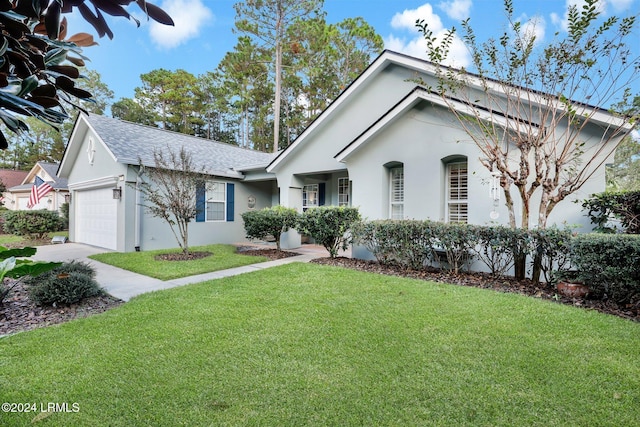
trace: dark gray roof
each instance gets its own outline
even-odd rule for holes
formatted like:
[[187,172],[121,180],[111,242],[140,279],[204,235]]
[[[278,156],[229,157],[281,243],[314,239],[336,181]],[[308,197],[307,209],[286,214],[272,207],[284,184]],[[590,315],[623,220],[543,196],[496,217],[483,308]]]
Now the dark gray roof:
[[[67,178],[61,178],[56,174],[60,163],[56,163],[44,162],[42,161],[37,163],[47,174],[53,178],[53,181],[48,180],[48,182],[54,190],[68,190],[68,182]],[[12,192],[30,191],[33,186],[33,182],[29,182],[29,183],[17,185],[7,189]]]
[[212,175],[233,176],[238,177],[242,176],[236,171],[262,166],[266,167],[276,155],[237,147],[232,145],[169,131],[153,127],[133,123],[94,114],[90,114],[86,119],[115,157],[118,162],[133,165],[141,164],[151,167],[155,166],[153,155],[154,150],[179,149],[183,147],[191,155],[197,169],[203,169]]

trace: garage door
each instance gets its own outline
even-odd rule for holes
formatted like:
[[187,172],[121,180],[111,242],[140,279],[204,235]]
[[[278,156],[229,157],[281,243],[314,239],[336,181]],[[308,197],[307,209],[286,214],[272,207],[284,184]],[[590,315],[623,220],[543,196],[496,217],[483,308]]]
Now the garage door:
[[112,188],[103,188],[99,189],[77,191],[75,194],[76,205],[75,226],[75,241],[95,246],[116,250],[117,246],[117,207],[118,200],[113,199],[112,192]]

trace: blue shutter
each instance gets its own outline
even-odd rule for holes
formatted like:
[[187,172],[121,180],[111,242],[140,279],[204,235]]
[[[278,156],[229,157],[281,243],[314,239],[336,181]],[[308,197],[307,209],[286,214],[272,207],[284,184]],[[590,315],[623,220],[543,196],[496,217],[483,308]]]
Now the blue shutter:
[[319,191],[318,198],[318,206],[324,206],[325,204],[326,184],[324,183],[319,183],[319,188],[318,186]]
[[226,198],[227,196],[226,217],[228,222],[234,222],[234,199],[235,201],[234,191],[235,183],[227,183],[227,188],[226,194],[227,192]]
[[196,222],[204,222],[206,218],[205,199],[206,195],[205,186],[205,182],[201,182],[196,185]]

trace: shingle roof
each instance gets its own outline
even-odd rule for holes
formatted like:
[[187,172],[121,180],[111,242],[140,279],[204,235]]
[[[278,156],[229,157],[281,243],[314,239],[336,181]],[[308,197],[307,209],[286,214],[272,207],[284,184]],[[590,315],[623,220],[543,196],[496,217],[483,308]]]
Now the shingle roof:
[[190,153],[197,169],[203,168],[207,172],[213,175],[234,176],[240,176],[236,171],[269,164],[276,155],[237,147],[232,145],[129,122],[90,113],[87,120],[115,157],[118,162],[126,164],[136,165],[141,163],[146,166],[153,167],[155,163],[153,156],[154,150],[165,150],[169,147],[178,150],[182,147]]
[[4,169],[0,169],[0,179],[7,189],[21,184],[29,173],[26,171],[14,170]]
[[38,163],[45,172],[55,180],[49,184],[55,189],[68,189],[68,182],[67,178],[62,178],[57,176],[57,171],[60,163],[38,162]]

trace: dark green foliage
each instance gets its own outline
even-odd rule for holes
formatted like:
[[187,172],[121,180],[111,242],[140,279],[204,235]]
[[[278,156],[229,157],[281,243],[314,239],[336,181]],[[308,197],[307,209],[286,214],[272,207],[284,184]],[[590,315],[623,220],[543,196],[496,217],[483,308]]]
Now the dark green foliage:
[[545,281],[549,282],[553,280],[552,273],[556,270],[562,270],[569,264],[570,258],[570,250],[572,238],[572,234],[570,230],[562,230],[555,227],[551,227],[544,229],[537,229],[527,231],[531,241],[531,255],[535,258],[539,259],[539,263],[541,271],[544,276]]
[[64,229],[68,229],[69,225],[69,210],[70,206],[68,202],[66,202],[62,204],[60,208],[61,216],[64,225]]
[[[0,246],[0,306],[9,293],[22,279],[28,276],[34,276],[50,270],[60,265],[62,263],[50,262],[33,262],[24,258],[32,256],[36,253],[36,248],[28,247],[13,249],[8,249]],[[15,279],[11,282],[5,283],[5,278]],[[17,260],[16,256],[22,258]]]
[[39,210],[33,211],[10,211],[5,213],[4,231],[7,233],[35,238],[42,238],[46,237],[47,233],[52,232],[59,231],[64,229],[64,221],[55,211]]
[[29,278],[25,282],[28,287],[29,296],[37,305],[48,305],[69,304],[75,303],[87,298],[100,295],[104,293],[95,280],[95,272],[91,266],[83,262],[72,261],[47,272],[34,277]]
[[281,235],[290,228],[295,228],[298,222],[298,212],[294,209],[281,206],[273,206],[275,207],[265,208],[260,210],[250,211],[241,214],[244,222],[245,231],[247,238],[264,239],[271,235],[275,239],[278,250],[281,250],[280,241]]
[[385,220],[360,222],[354,230],[354,235],[358,243],[366,247],[376,258],[382,264],[398,264],[407,268],[418,269],[422,268],[431,254],[432,239],[431,230],[426,221],[408,220],[403,221]]
[[332,258],[337,256],[339,249],[346,250],[353,241],[351,230],[354,225],[360,220],[360,215],[357,208],[344,206],[322,206],[324,207],[311,208],[304,212],[300,219],[299,226],[299,231],[312,237],[319,244],[325,247]]
[[591,297],[606,299],[611,299],[617,302],[628,302],[637,301],[640,297],[640,236],[632,235],[618,235],[586,234],[577,236],[572,240],[571,251],[571,263],[578,272],[578,279],[586,284],[590,289]]
[[615,226],[610,224],[611,219],[615,219],[619,221],[624,233],[633,234],[640,234],[640,191],[633,191],[629,192],[606,192],[598,194],[594,194],[591,198],[584,201],[582,205],[583,209],[587,210],[587,214],[595,227],[594,231],[606,233],[614,233],[618,230]]
[[524,237],[524,233],[520,233],[518,228],[516,230],[509,228],[500,226],[490,227],[480,226],[476,228],[476,234],[478,245],[473,249],[478,259],[487,266],[492,274],[498,276],[502,276],[514,265],[516,250],[524,246],[526,247],[526,243],[520,240]]

